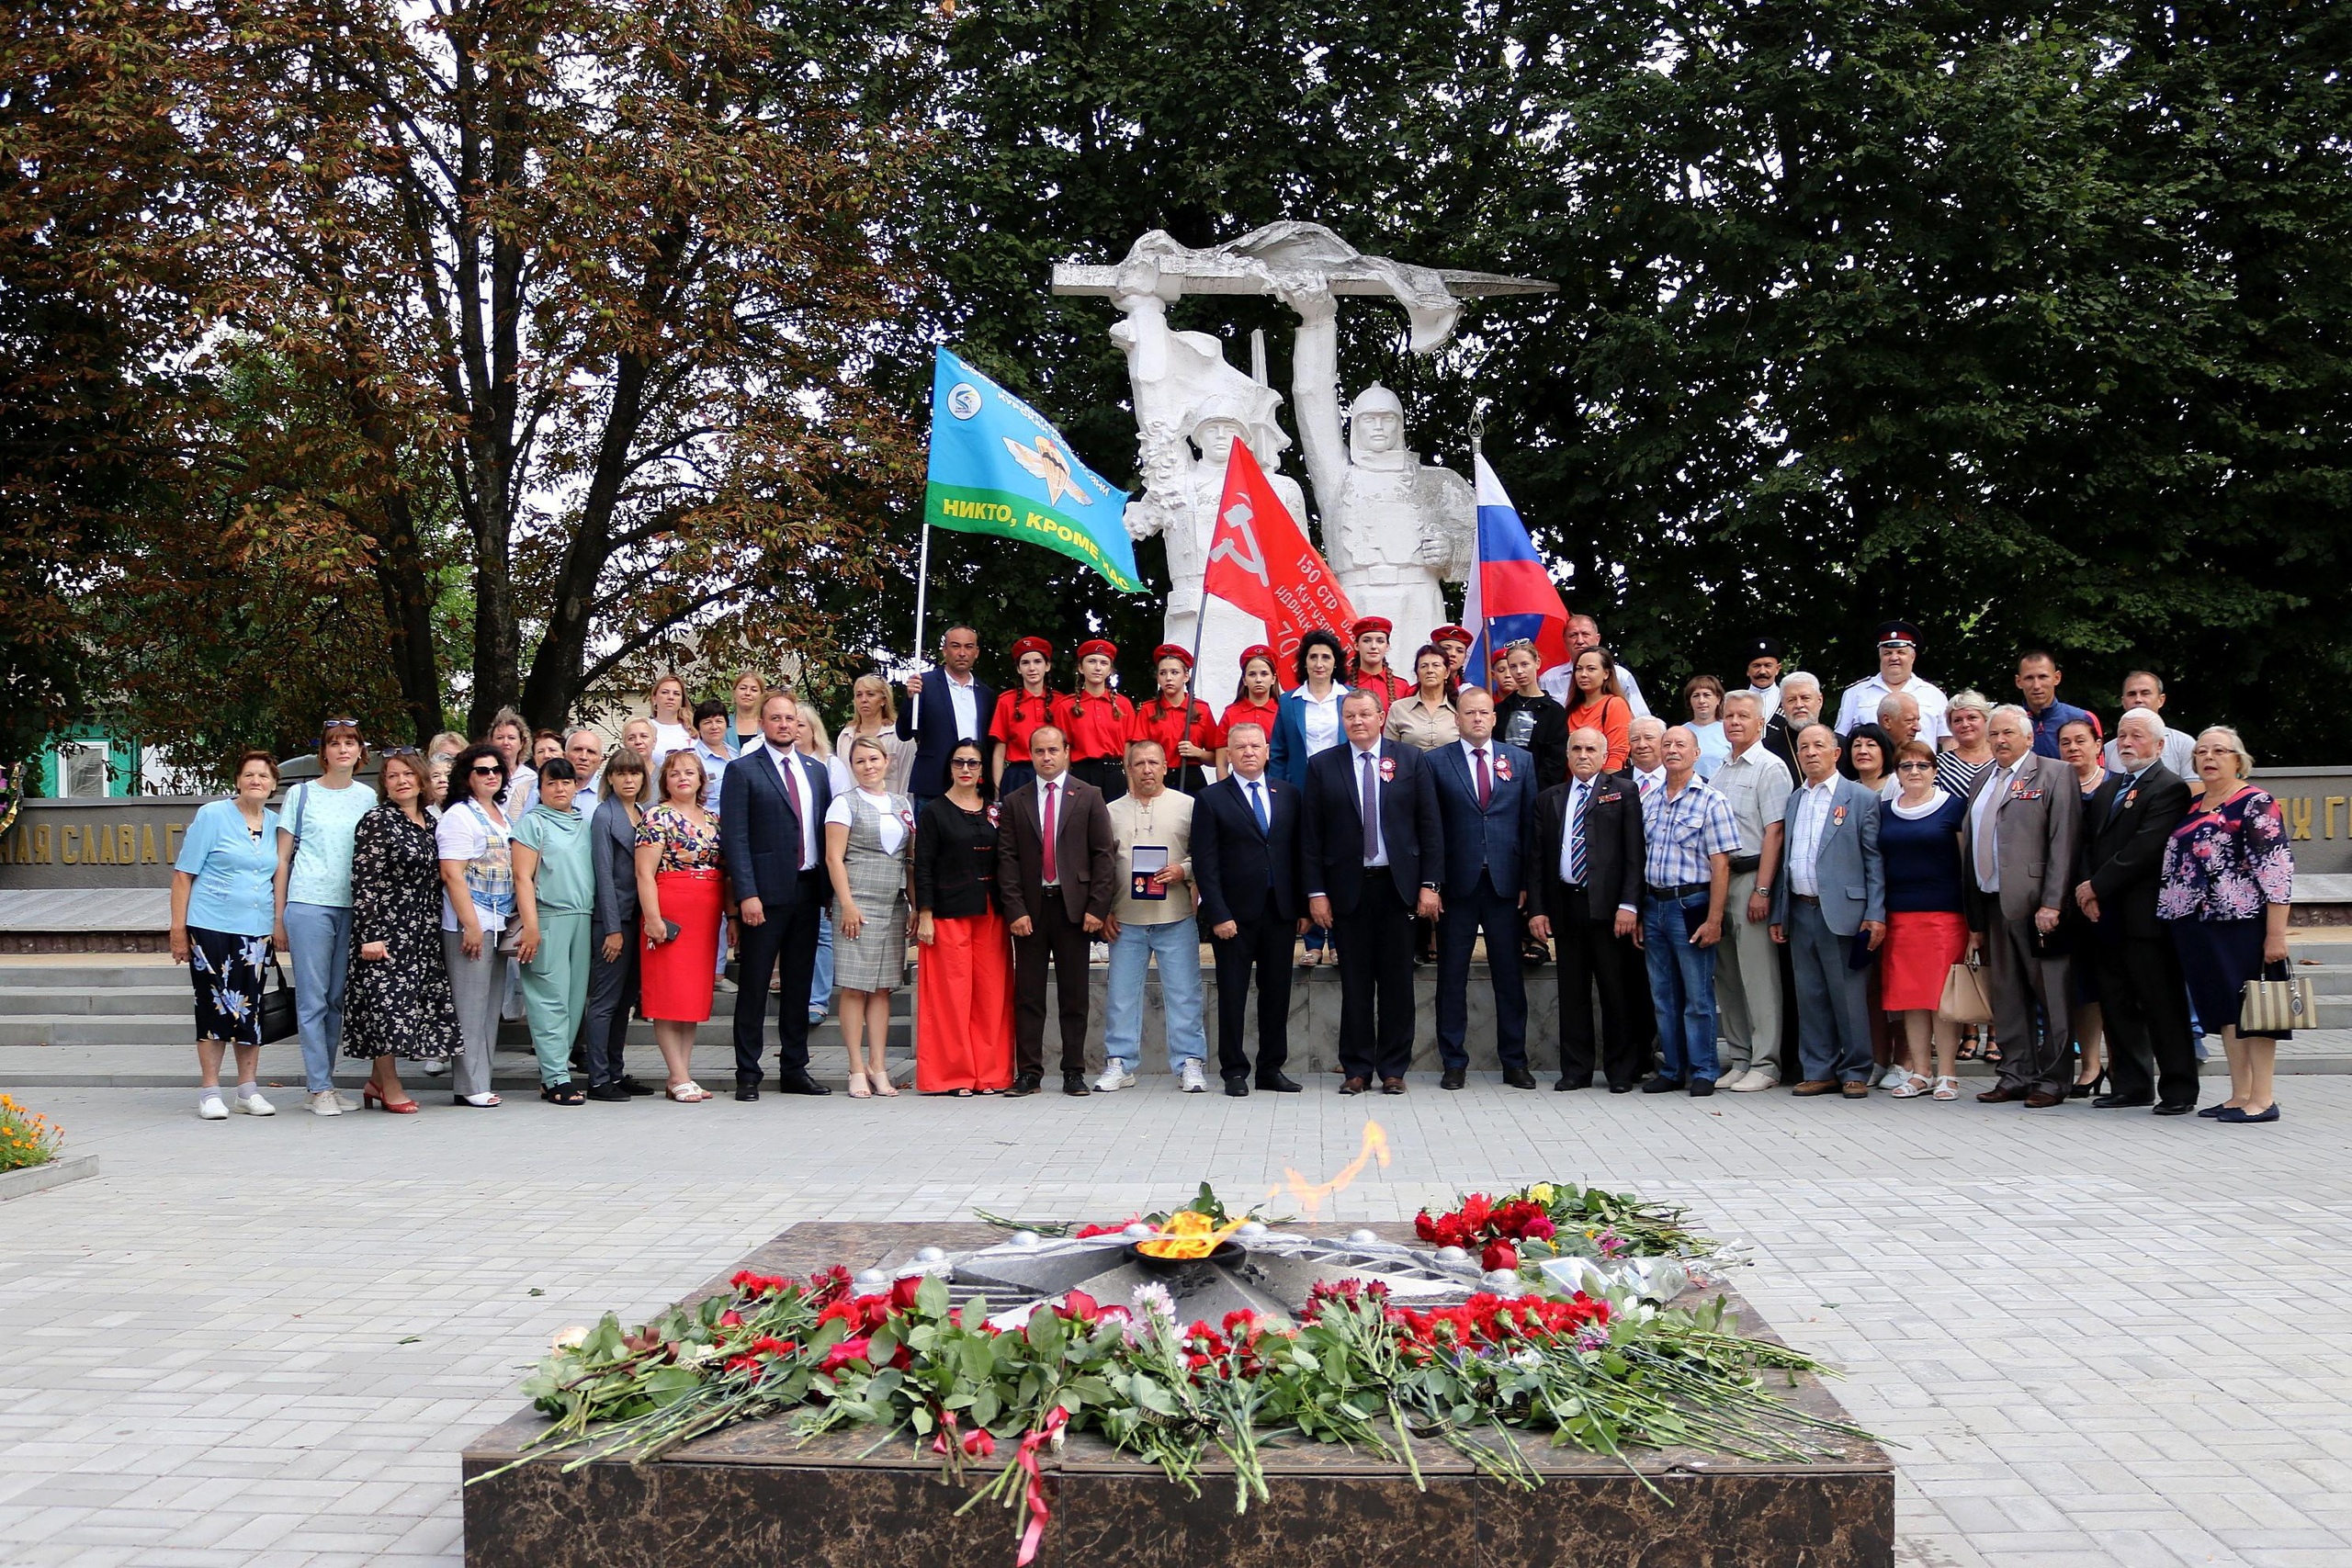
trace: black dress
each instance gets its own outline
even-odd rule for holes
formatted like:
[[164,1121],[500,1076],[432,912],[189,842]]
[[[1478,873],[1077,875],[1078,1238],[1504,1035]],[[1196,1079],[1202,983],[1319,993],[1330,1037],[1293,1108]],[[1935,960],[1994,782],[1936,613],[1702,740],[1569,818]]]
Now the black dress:
[[[417,824],[389,802],[364,814],[355,831],[352,878],[353,919],[344,1028],[345,1055],[363,1059],[390,1055],[413,1060],[454,1057],[464,1049],[439,929],[442,897],[439,855],[433,826]],[[384,942],[389,956],[376,961],[360,956],[362,946]]]

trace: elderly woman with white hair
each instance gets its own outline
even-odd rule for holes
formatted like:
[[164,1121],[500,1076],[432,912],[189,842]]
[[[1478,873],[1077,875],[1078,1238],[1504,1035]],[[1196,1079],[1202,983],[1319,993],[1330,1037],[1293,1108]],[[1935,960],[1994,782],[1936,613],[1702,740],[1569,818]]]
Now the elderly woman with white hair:
[[2272,1091],[2277,1040],[2240,1032],[2239,1021],[2244,986],[2270,969],[2285,972],[2293,870],[2282,814],[2275,797],[2246,782],[2255,761],[2234,728],[2214,726],[2199,733],[2192,755],[2202,793],[2167,840],[2156,912],[2170,930],[2199,1023],[2221,1033],[2233,1083],[2228,1100],[2198,1114],[2226,1123],[2266,1122],[2279,1120]]

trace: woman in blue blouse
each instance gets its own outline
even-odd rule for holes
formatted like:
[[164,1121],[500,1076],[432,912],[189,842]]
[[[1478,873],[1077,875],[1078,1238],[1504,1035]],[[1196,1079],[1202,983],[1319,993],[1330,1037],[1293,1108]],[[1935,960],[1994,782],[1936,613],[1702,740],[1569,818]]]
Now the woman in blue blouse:
[[[1279,699],[1269,770],[1272,775],[1303,789],[1311,757],[1340,742],[1340,705],[1349,688],[1337,678],[1341,666],[1341,649],[1336,635],[1318,627],[1306,633],[1295,653],[1296,685]],[[1329,932],[1310,923],[1304,939],[1305,961],[1309,966],[1323,964],[1333,952],[1329,946]]]
[[[1901,1016],[1904,1033],[1902,1075],[1888,1087],[1893,1097],[1956,1100],[1960,1089],[1954,1068],[1959,1028],[1938,1012],[1947,976],[1967,949],[1959,840],[1967,804],[1936,785],[1937,754],[1931,746],[1915,739],[1897,749],[1895,767],[1901,794],[1882,804],[1879,843],[1885,866],[1887,928],[1881,961],[1883,1008]],[[1932,1035],[1935,1077],[1927,1077]]]
[[2226,1101],[2198,1114],[2232,1123],[2276,1122],[2279,1114],[2272,1092],[2277,1040],[2267,1036],[2241,1036],[2238,1028],[2243,987],[2267,965],[2286,964],[2288,919],[2292,891],[2292,863],[2277,799],[2245,782],[2255,763],[2235,729],[2213,726],[2199,734],[2191,757],[2204,793],[2171,835],[2165,852],[2156,912],[2171,931],[2199,1021],[2206,1030],[2219,1029],[2228,1060],[2233,1091]]
[[225,1046],[234,1046],[237,1069],[235,1110],[251,1115],[274,1115],[274,1107],[258,1092],[257,1077],[262,1029],[261,1008],[275,921],[274,881],[277,864],[277,816],[266,806],[278,781],[277,764],[265,751],[242,753],[235,767],[235,795],[198,809],[175,859],[171,893],[170,944],[174,962],[191,965],[200,1077],[198,1117],[211,1122],[228,1117],[218,1081]]

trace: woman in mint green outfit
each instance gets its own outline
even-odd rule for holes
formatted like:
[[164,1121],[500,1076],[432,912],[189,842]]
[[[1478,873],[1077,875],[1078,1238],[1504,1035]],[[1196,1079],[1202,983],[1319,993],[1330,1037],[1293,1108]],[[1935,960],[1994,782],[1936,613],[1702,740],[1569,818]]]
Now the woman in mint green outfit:
[[542,1081],[541,1099],[563,1106],[583,1105],[585,1097],[570,1077],[570,1055],[584,1014],[590,974],[592,918],[594,905],[594,879],[588,820],[571,807],[579,781],[571,761],[558,756],[539,766],[539,801],[514,824],[513,847],[515,896],[521,925],[516,948],[526,1013]]

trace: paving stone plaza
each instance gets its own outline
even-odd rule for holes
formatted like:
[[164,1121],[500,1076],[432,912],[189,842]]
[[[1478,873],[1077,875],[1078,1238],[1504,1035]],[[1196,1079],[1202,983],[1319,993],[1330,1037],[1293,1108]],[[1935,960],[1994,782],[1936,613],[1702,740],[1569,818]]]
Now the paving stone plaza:
[[[423,1116],[276,1117],[199,1123],[183,1090],[55,1088],[34,1093],[102,1175],[0,1205],[0,1556],[7,1564],[313,1565],[460,1561],[458,1450],[516,1408],[519,1372],[563,1326],[655,1309],[797,1220],[964,1218],[974,1206],[1025,1217],[1118,1216],[1182,1200],[1204,1177],[1229,1196],[1262,1194],[1289,1167],[1321,1175],[1358,1152],[1366,1108],[1317,1085],[1301,1097],[1184,1097],[1161,1076],[1117,1096],[1006,1101],[796,1100],[556,1109],[519,1096],[484,1114],[430,1095]],[[2340,1283],[2352,1258],[2352,1077],[2282,1077],[2280,1124],[2240,1129],[2124,1111],[1720,1095],[1711,1100],[1416,1086],[1374,1105],[1395,1155],[1335,1201],[1336,1220],[1403,1218],[1466,1190],[1549,1174],[1687,1202],[1705,1229],[1748,1244],[1737,1285],[1787,1338],[1846,1369],[1840,1397],[1898,1461],[1901,1562],[1921,1568],[2352,1563],[2352,1303]]]

